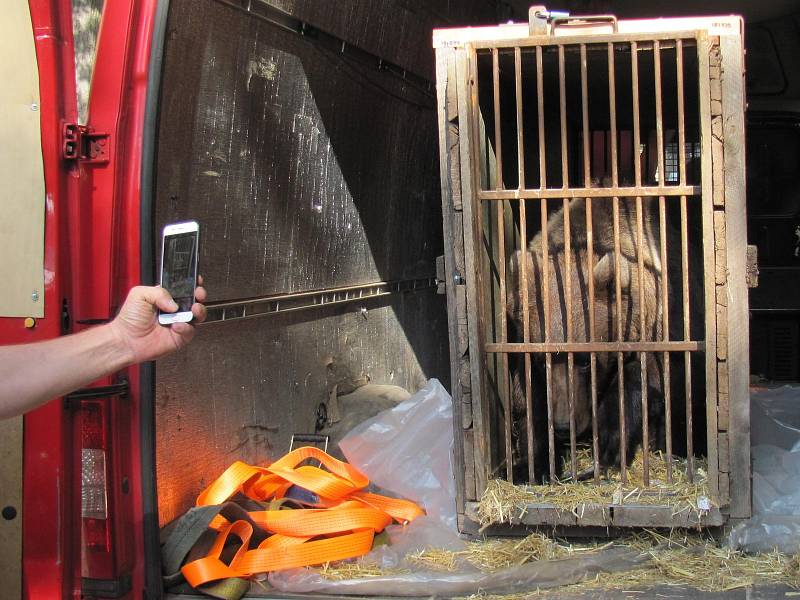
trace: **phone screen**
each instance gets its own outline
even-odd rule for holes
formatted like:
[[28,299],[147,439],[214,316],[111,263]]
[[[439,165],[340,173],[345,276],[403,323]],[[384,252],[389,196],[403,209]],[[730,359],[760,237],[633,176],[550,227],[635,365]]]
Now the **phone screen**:
[[179,307],[177,312],[189,312],[194,301],[194,294],[196,279],[197,245],[198,231],[164,236],[164,253],[162,271],[162,285],[172,296]]

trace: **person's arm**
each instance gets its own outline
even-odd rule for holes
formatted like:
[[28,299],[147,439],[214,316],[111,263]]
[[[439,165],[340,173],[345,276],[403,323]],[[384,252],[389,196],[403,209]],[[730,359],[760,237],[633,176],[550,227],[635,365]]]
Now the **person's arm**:
[[[161,288],[140,286],[132,289],[118,315],[112,322],[76,334],[36,343],[0,347],[0,419],[14,416],[28,411],[52,399],[68,393],[104,376],[139,362],[155,359],[179,349],[188,343],[194,335],[194,326],[189,323],[177,323],[165,327],[157,323],[157,307],[166,312],[175,312],[177,306],[167,291]],[[207,295],[203,287],[198,287],[196,293],[197,303],[192,306],[195,321],[201,322],[205,319],[206,311],[202,303]]]

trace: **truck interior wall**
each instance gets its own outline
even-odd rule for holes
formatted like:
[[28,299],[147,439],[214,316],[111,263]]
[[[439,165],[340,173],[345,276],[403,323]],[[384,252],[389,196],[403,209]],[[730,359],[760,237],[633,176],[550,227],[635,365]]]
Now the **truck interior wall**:
[[[351,63],[305,39],[219,1],[172,0],[168,21],[159,113],[155,194],[155,239],[165,223],[195,218],[201,225],[200,267],[213,303],[374,283],[436,277],[435,258],[443,253],[434,93],[374,69]],[[432,376],[450,386],[445,298],[430,287],[343,305],[202,325],[190,349],[157,363],[155,408],[157,485],[160,524],[165,524],[193,505],[197,493],[236,459],[259,464],[287,452],[292,434],[314,432],[319,404],[326,401],[333,385],[368,377],[372,383],[394,384],[413,392]],[[430,33],[384,27],[385,47],[419,46],[430,52]],[[381,10],[361,2],[358,14]],[[356,32],[372,18],[354,19]]]
[[[505,22],[511,17],[511,6],[503,0],[404,0],[351,0],[347,2],[321,2],[317,0],[268,0],[270,4],[282,9],[299,18],[338,36],[357,46],[380,56],[432,81],[434,77],[434,57],[430,43],[432,28]],[[528,18],[526,12],[521,18]]]

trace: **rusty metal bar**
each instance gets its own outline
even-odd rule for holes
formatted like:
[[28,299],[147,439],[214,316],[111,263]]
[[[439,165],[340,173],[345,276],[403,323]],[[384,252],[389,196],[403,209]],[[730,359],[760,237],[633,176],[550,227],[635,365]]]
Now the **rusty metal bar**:
[[[657,156],[659,179],[658,184],[663,187],[666,179],[664,153],[661,57],[660,41],[654,41],[654,67],[656,118]],[[667,248],[666,234],[667,230],[666,217],[665,196],[659,196],[660,256],[662,271],[660,281],[661,285],[662,335],[663,341],[669,341],[669,310]],[[667,476],[667,483],[673,483],[672,428],[670,354],[665,351],[662,355],[665,410],[665,432]]]
[[[499,314],[500,329],[499,333],[500,343],[505,343],[507,339],[507,314],[505,308],[507,304],[506,281],[505,224],[504,213],[504,203],[496,203],[497,235],[498,254],[497,263],[500,307]],[[499,54],[497,49],[492,49],[492,58],[493,103],[494,111],[496,172],[495,177],[495,188],[500,189],[504,187],[503,180],[500,95],[499,76]],[[500,391],[504,409],[504,422],[506,465],[507,480],[513,483],[513,454],[512,431],[512,415],[509,380],[508,357],[505,353],[502,357],[501,374],[500,378],[502,387]]]
[[537,80],[536,82],[537,88],[538,128],[539,148],[540,193],[545,191],[547,187],[546,170],[544,110],[543,71],[543,65],[542,48],[537,45],[536,50]]
[[[639,154],[641,143],[639,95],[638,47],[636,42],[631,42],[631,67],[633,139],[635,186],[641,187],[641,164]],[[643,482],[645,486],[649,486],[649,420],[647,374],[647,356],[645,352],[639,352],[641,384],[640,382],[642,413],[642,438]],[[638,281],[639,310],[641,315],[645,314],[644,298],[645,294],[644,281],[644,257],[645,245],[643,231],[642,196],[638,194],[635,198],[637,233],[637,259]],[[646,331],[643,326],[640,330],[640,340],[645,341]]]
[[[690,339],[689,278],[688,243],[687,204],[687,197],[681,196],[681,244],[682,266],[682,287],[684,334],[685,341]],[[685,381],[686,426],[687,444],[687,477],[689,482],[693,482],[694,478],[693,433],[692,394],[692,378],[691,355],[690,351],[685,351],[684,357]]]
[[[527,229],[526,200],[522,198],[519,202],[521,259],[519,285],[519,292],[523,309],[523,342],[530,342],[529,299],[528,291],[527,238]],[[526,429],[528,460],[528,473],[529,481],[533,482],[535,478],[535,451],[534,410],[532,396],[532,372],[531,357],[529,353],[525,353],[524,360],[526,412]],[[521,60],[521,48],[515,48],[515,79],[516,113],[518,160],[518,187],[522,190],[525,186],[525,170],[524,151],[522,87]]]
[[642,342],[618,341],[596,342],[574,342],[570,343],[562,342],[526,343],[487,343],[484,347],[486,352],[513,352],[555,353],[578,352],[582,353],[591,352],[620,353],[637,352],[663,352],[667,351],[680,352],[685,351],[692,352],[705,350],[705,342],[693,341],[674,341],[666,342],[658,341]]
[[[680,204],[681,212],[681,244],[682,266],[682,288],[684,335],[685,341],[690,339],[690,307],[688,245],[687,198],[682,195]],[[694,481],[693,437],[692,388],[692,376],[691,355],[690,351],[685,351],[684,357],[685,381],[685,388],[687,451],[687,477],[690,483]]]
[[[584,185],[587,189],[591,186],[590,139],[588,100],[587,54],[585,44],[581,44],[580,48],[581,64],[581,88],[582,110]],[[595,342],[595,300],[593,271],[594,265],[592,204],[592,197],[585,197],[586,215],[587,247],[587,274],[589,302],[589,342]],[[592,419],[592,447],[594,482],[599,483],[600,478],[598,417],[596,363],[596,355],[593,351],[590,355],[590,384]]]
[[[679,173],[679,185],[685,185],[686,179],[684,82],[683,63],[683,40],[676,40],[676,71],[678,126]],[[680,196],[681,219],[682,290],[683,310],[684,340],[690,340],[690,311],[688,242],[687,195]],[[684,355],[685,389],[686,428],[687,442],[687,478],[692,483],[694,479],[692,397],[692,378],[691,355],[687,350]]]
[[[571,343],[573,334],[572,303],[572,261],[569,201],[566,197],[562,199],[562,211],[564,222],[564,274],[566,322],[566,341]],[[569,174],[566,105],[566,84],[564,46],[560,45],[558,49],[558,61],[560,116],[561,163],[562,171],[562,189],[567,190],[569,186]],[[575,409],[574,353],[569,352],[567,356],[569,418],[570,436],[571,474],[574,481],[577,474],[577,461]]]
[[502,150],[501,120],[499,82],[499,53],[496,48],[492,50],[493,99],[494,127],[494,146],[496,163],[495,184],[495,189],[504,189],[503,179]]
[[[545,342],[550,342],[549,261],[549,246],[547,224],[547,200],[543,196],[540,203],[542,252],[542,261],[541,270],[544,312],[544,334]],[[545,190],[547,185],[546,172],[545,147],[543,73],[542,46],[536,46],[537,80],[538,135],[539,147],[540,190]],[[554,481],[556,477],[554,429],[552,399],[552,357],[549,353],[545,355],[546,367],[546,388],[548,431],[549,463],[550,480]]]
[[214,323],[218,323],[269,316],[270,315],[317,309],[333,305],[361,302],[380,297],[396,294],[426,290],[436,287],[436,278],[428,278],[374,282],[361,285],[332,288],[286,294],[270,295],[242,300],[229,300],[207,303],[208,311],[207,319],[200,325],[204,327]]
[[[522,92],[522,66],[521,51],[518,46],[514,51],[515,61],[515,84],[516,106],[517,143],[518,167],[518,190],[525,190],[524,130]],[[527,241],[523,239],[523,248]],[[524,201],[519,206],[524,207]]]
[[569,186],[568,144],[567,135],[566,100],[565,66],[564,46],[560,45],[558,48],[559,90],[560,112],[561,165],[562,167],[562,189],[567,190]]
[[[617,136],[615,76],[614,42],[609,42],[607,46],[608,56],[608,77],[611,145],[612,187],[618,187],[618,159]],[[621,282],[620,277],[620,257],[621,253],[620,244],[619,219],[619,196],[613,196],[612,204],[613,220],[616,301],[617,327],[617,342],[621,343],[623,338],[622,325]],[[627,444],[625,421],[623,353],[618,351],[617,356],[619,413],[620,427],[620,478],[623,483],[627,482],[626,448]]]
[[653,197],[662,195],[666,197],[675,197],[683,195],[699,195],[703,189],[699,186],[678,185],[680,186],[657,186],[623,187],[613,186],[609,188],[594,188],[590,187],[562,189],[486,190],[479,192],[478,196],[480,200],[488,201],[516,199],[566,198],[582,198],[589,197],[597,199],[604,199],[615,196],[620,197],[634,197],[638,195],[649,197]]

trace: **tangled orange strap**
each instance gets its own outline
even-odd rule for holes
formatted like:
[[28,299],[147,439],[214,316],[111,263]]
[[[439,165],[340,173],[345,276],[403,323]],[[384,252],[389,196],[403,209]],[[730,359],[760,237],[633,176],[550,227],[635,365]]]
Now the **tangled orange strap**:
[[[188,563],[180,570],[193,588],[215,580],[233,577],[246,577],[252,574],[325,563],[365,555],[372,547],[374,534],[381,531],[394,520],[401,523],[409,522],[425,513],[414,502],[363,492],[370,481],[355,468],[313,447],[302,447],[289,453],[268,467],[255,467],[237,461],[199,495],[196,504],[200,506],[221,504],[239,492],[256,501],[269,502],[282,499],[293,485],[316,495],[314,508],[289,510],[266,510],[249,512],[252,521],[271,535],[254,549],[248,549],[254,527],[243,519],[232,523],[218,515],[209,526],[218,531],[217,538],[206,556]],[[220,557],[230,535],[239,539],[240,546],[227,565]],[[326,469],[300,464],[308,459],[318,460]]]

